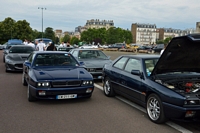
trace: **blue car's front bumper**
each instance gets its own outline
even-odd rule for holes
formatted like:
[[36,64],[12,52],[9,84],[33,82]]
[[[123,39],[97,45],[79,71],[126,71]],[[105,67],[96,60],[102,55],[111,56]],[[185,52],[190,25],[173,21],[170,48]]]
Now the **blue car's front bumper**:
[[[192,118],[199,119],[200,121],[200,106],[192,106],[184,107],[178,106],[163,102],[163,107],[165,114],[165,116],[169,118],[180,119],[192,119],[190,118],[194,119]],[[185,114],[192,111],[196,113],[193,116],[189,117],[184,117],[187,115]]]
[[[33,86],[29,85],[29,94],[30,92],[32,96],[37,99],[58,99],[57,97],[60,95],[65,95],[76,94],[76,97],[74,98],[84,98],[91,97],[94,89],[94,86],[85,86],[65,88],[37,88]],[[41,95],[38,93],[42,91],[46,92],[45,93],[45,95]],[[90,93],[86,93],[87,88],[92,90]]]

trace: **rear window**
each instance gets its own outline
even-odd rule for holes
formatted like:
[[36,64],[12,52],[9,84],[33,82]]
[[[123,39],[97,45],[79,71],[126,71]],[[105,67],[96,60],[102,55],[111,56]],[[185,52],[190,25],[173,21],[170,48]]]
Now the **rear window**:
[[69,54],[54,54],[50,53],[52,54],[39,54],[37,55],[35,60],[34,63],[35,66],[78,66],[78,64],[76,60]]

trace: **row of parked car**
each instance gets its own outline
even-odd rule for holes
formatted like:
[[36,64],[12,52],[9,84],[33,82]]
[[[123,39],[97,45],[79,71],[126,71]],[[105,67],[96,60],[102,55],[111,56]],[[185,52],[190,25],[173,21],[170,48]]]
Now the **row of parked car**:
[[[97,49],[73,49],[68,52],[56,51],[43,51],[45,52],[34,51],[30,53],[23,63],[22,72],[23,70],[22,79],[23,85],[27,86],[27,97],[30,102],[40,99],[62,99],[85,98],[91,98],[94,88],[94,79],[102,79],[104,94],[109,97],[112,97],[116,95],[121,95],[137,103],[146,108],[149,119],[155,123],[163,123],[170,119],[179,119],[196,120],[200,119],[200,66],[199,64],[200,34],[192,34],[190,35],[173,38],[162,55],[150,55],[146,54],[144,55],[140,54],[136,55],[122,55],[113,61],[101,51]],[[14,58],[10,57],[7,62]],[[12,54],[12,50],[8,52]]]
[[128,44],[130,45],[123,43],[116,43],[112,45],[107,46],[109,47],[107,48],[117,48],[118,50],[121,49],[135,49],[135,51],[143,53],[160,53],[161,50],[164,49],[164,44],[150,45],[144,45],[132,44]]

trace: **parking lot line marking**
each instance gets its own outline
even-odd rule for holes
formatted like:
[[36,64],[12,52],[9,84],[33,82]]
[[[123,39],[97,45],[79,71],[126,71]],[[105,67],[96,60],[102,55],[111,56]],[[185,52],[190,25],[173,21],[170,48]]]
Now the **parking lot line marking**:
[[[133,103],[133,102],[127,100],[119,96],[115,96],[116,98],[125,103],[141,111],[145,113],[147,113],[145,109],[142,107],[138,105]],[[186,129],[185,128],[178,125],[170,121],[169,121],[164,124],[166,124],[171,127],[177,130],[178,131],[182,132],[183,133],[194,133]],[[94,84],[95,87],[101,90],[103,90],[103,87],[97,84]]]

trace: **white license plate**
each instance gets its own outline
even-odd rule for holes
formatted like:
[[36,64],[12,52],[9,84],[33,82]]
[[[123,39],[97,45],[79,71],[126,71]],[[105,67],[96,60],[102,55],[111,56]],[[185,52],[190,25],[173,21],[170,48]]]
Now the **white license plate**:
[[77,98],[77,94],[71,94],[69,95],[58,95],[57,94],[56,99],[68,99]]

